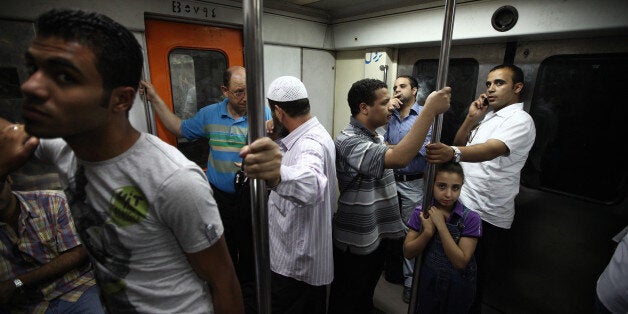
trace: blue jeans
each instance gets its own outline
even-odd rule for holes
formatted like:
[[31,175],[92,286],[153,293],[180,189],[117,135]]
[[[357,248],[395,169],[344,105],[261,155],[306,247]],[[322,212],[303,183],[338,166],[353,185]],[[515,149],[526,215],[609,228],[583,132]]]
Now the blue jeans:
[[58,298],[49,302],[49,306],[45,313],[48,314],[70,314],[74,313],[79,314],[104,314],[105,312],[103,307],[100,301],[98,285],[94,285],[84,292],[76,302],[70,302],[62,300]]
[[[397,188],[401,209],[401,216],[403,222],[406,226],[411,216],[414,209],[422,203],[424,192],[424,179],[417,179],[417,180],[401,182],[397,182]],[[404,280],[404,287],[411,287],[412,285],[415,259],[407,259],[403,258],[403,268],[402,268]]]

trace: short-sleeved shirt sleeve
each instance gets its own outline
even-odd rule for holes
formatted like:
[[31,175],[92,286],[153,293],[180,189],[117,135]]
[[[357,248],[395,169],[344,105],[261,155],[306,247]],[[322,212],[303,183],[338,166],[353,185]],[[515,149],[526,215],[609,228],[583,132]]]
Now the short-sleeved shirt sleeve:
[[183,168],[164,182],[159,198],[160,210],[157,214],[162,222],[169,226],[185,253],[192,253],[200,251],[214,244],[224,232],[214,197],[207,197],[213,193],[202,173],[196,169]]
[[464,228],[461,236],[467,237],[480,238],[482,234],[482,226],[481,219],[478,213],[470,209],[469,212],[464,222]]
[[[478,213],[471,210],[469,212],[463,223],[464,227],[462,231],[462,236],[467,237],[480,238],[482,234],[481,223],[481,219]],[[422,206],[417,206],[409,219],[408,223],[408,227],[413,230],[419,232],[422,228],[420,216],[422,210]],[[457,207],[453,214],[462,215],[462,209],[460,203],[457,203]],[[452,217],[450,217],[449,222]]]
[[410,217],[407,223],[408,227],[413,230],[419,232],[421,229],[421,221],[420,217],[422,209],[422,208],[421,204],[415,208]]

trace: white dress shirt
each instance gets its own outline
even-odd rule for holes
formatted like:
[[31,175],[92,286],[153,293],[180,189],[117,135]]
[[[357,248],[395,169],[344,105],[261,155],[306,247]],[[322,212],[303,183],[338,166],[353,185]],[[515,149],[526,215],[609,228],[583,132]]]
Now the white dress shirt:
[[536,132],[533,120],[529,114],[523,110],[523,103],[516,103],[505,107],[496,112],[489,111],[476,129],[470,135],[468,146],[485,142],[490,139],[495,139],[504,143],[509,149],[509,154],[505,156],[500,156],[491,160],[482,162],[461,162],[465,175],[465,182],[461,190],[460,201],[471,209],[479,213],[482,219],[500,228],[509,229],[513,221],[515,212],[514,200],[519,191],[521,170],[525,164],[529,152],[534,142]]
[[269,240],[271,271],[316,286],[331,284],[333,277],[332,232],[331,225],[336,196],[335,146],[327,130],[321,125],[316,117],[313,117],[278,142],[283,154],[281,169],[281,183],[270,193],[268,205],[269,229]]

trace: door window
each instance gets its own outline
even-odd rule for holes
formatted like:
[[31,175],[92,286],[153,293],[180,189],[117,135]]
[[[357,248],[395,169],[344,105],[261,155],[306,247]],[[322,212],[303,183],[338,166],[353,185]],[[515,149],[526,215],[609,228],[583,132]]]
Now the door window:
[[[206,106],[221,101],[223,96],[220,87],[223,83],[223,74],[227,66],[227,57],[219,51],[190,49],[173,49],[168,56],[171,82],[173,111],[180,119],[188,119],[195,115],[197,111]],[[202,168],[206,167],[208,155],[208,139],[200,139],[189,141],[184,138],[178,138],[177,146],[187,158],[195,162]]]

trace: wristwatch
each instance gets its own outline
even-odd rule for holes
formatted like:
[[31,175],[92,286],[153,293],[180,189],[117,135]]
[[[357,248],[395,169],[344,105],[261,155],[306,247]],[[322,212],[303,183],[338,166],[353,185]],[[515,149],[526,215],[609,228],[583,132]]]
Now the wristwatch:
[[13,281],[14,287],[15,285],[16,290],[21,291],[22,291],[22,286],[23,288],[24,284],[19,278],[15,278]]
[[461,152],[459,148],[455,146],[449,146],[453,149],[454,153],[453,157],[453,161],[458,162],[456,163],[460,162],[462,156]]

